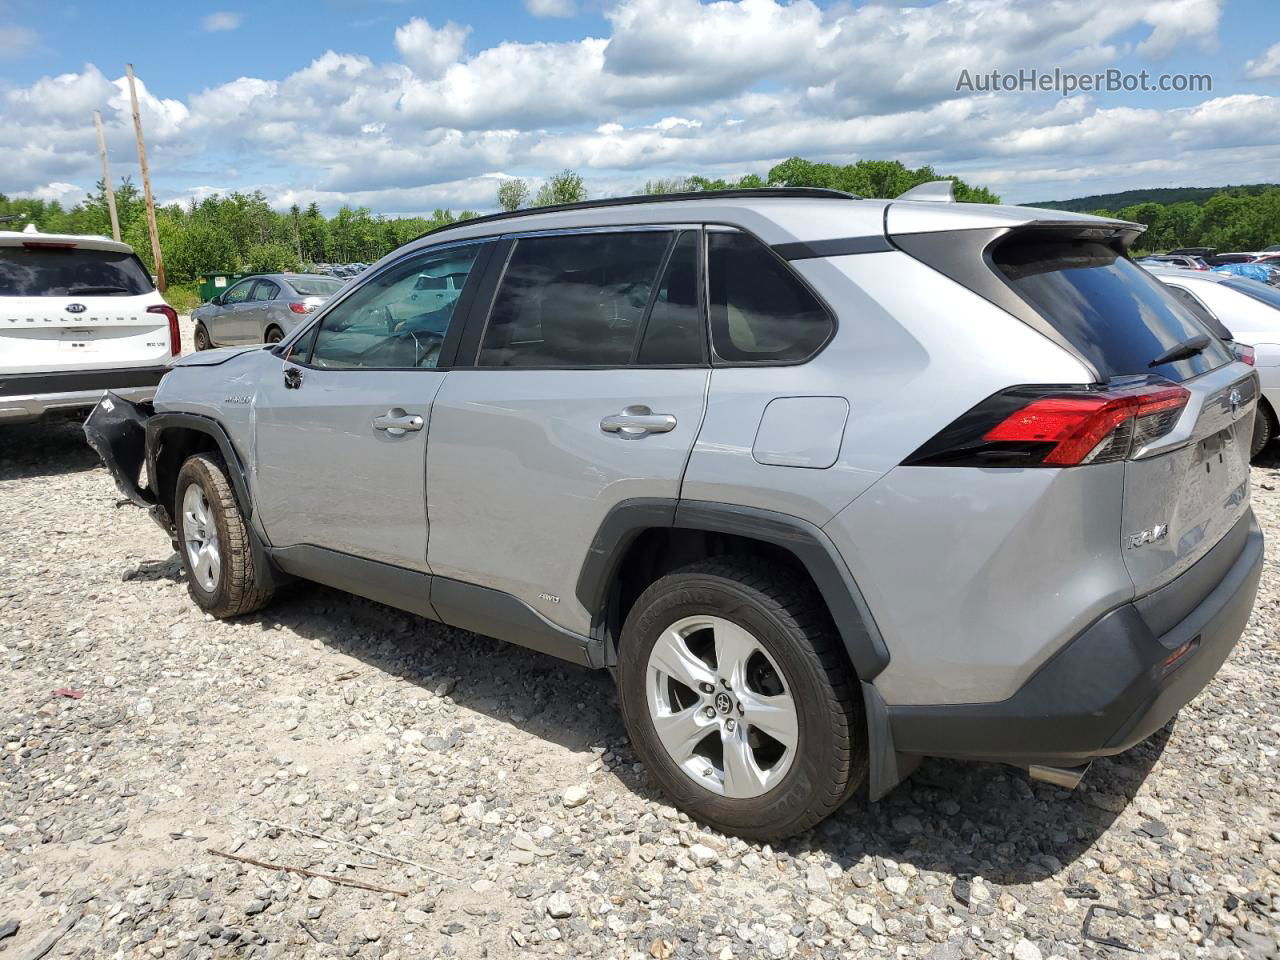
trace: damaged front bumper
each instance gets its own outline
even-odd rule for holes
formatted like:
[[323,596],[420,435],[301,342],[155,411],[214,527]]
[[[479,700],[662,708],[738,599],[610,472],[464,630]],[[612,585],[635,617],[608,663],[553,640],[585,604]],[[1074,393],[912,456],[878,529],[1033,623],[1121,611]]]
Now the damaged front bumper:
[[172,532],[172,522],[167,510],[157,502],[156,495],[144,480],[144,467],[150,467],[146,422],[155,412],[149,401],[135,403],[108,390],[94,407],[83,426],[88,444],[97,453],[112,475],[117,487],[129,501],[145,509],[166,532]]

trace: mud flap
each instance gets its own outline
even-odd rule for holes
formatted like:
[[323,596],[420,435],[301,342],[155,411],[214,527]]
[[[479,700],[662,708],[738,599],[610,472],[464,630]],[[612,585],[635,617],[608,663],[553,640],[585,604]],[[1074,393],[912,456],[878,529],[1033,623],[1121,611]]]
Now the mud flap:
[[136,404],[108,391],[94,408],[86,420],[83,427],[88,444],[97,453],[111,473],[118,488],[133,503],[145,509],[155,506],[155,496],[151,490],[141,485],[141,476],[146,454],[146,422],[153,412],[150,403]]

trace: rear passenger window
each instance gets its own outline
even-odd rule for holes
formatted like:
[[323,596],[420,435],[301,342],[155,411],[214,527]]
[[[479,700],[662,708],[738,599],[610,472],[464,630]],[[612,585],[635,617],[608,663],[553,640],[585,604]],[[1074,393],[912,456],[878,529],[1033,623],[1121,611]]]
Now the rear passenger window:
[[708,282],[713,346],[718,359],[730,362],[794,362],[809,358],[827,341],[833,331],[833,319],[812,293],[770,250],[753,238],[743,233],[713,232],[708,235]]
[[[516,241],[494,301],[477,364],[483,367],[552,367],[619,366],[631,363],[673,236],[666,230],[529,237]],[[674,289],[677,300],[688,295],[668,278],[668,297]],[[656,328],[652,353],[665,351]],[[669,333],[673,325],[665,318],[658,326]]]
[[697,296],[697,267],[698,235],[697,231],[685,231],[677,238],[653,298],[637,351],[636,362],[640,365],[698,364],[704,361],[704,326]]

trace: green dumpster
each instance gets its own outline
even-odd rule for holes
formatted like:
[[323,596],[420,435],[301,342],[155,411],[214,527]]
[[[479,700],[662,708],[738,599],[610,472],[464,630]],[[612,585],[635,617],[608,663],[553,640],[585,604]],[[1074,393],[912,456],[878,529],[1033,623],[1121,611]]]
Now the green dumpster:
[[253,275],[249,273],[215,272],[209,272],[198,275],[197,279],[198,293],[202,302],[206,302],[226,291],[229,287],[242,278]]

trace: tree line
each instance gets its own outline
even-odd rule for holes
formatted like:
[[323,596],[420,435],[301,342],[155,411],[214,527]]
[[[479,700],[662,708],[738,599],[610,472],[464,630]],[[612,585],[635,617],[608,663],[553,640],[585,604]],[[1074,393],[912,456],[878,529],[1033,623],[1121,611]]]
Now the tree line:
[[1257,192],[1227,188],[1201,202],[1185,201],[1173,203],[1143,202],[1113,210],[1100,209],[1089,212],[1144,224],[1148,229],[1135,244],[1138,252],[1164,252],[1176,248],[1201,246],[1215,248],[1221,252],[1261,250],[1270,245],[1280,243],[1280,188],[1273,187]]
[[[390,217],[374,214],[369,208],[344,206],[327,218],[315,203],[282,211],[273,209],[262,191],[234,192],[157,207],[157,226],[169,282],[188,284],[204,273],[219,271],[269,272],[301,269],[316,263],[371,262],[432,229],[476,215],[473,211],[435,210],[430,216]],[[829,187],[872,197],[893,197],[919,183],[942,178],[929,166],[911,169],[896,161],[865,161],[843,166],[792,158],[773,167],[765,176],[748,175],[736,180],[714,179],[696,175],[648,181],[643,192],[655,193],[783,186]],[[94,191],[68,209],[58,202],[0,195],[0,215],[18,218],[0,228],[17,229],[32,221],[43,232],[110,235],[110,222],[104,182],[99,181]],[[543,182],[535,191],[521,178],[504,179],[497,189],[496,206],[509,210],[588,200],[585,182],[577,172],[566,169]],[[154,270],[141,190],[126,176],[114,191],[123,240],[132,246],[150,269]],[[958,200],[999,202],[992,192],[953,179]]]

